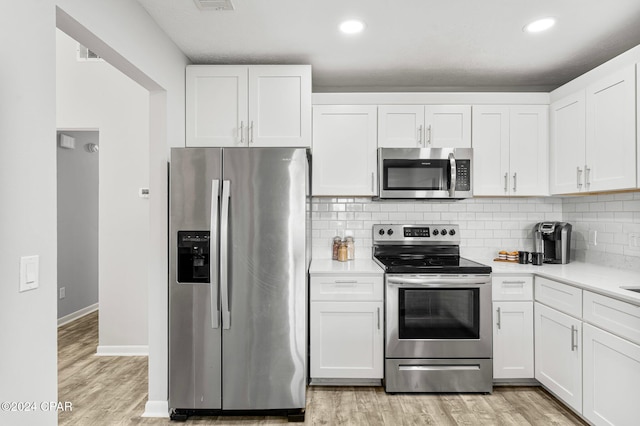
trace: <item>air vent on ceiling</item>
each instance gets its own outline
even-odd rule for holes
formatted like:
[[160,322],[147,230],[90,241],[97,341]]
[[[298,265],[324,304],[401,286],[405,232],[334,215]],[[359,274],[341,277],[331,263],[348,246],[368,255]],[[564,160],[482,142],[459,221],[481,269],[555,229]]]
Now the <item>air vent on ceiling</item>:
[[79,43],[77,45],[77,60],[80,61],[99,61],[103,60],[100,56],[86,47]]
[[194,0],[199,9],[203,10],[226,11],[231,11],[235,9],[231,0]]

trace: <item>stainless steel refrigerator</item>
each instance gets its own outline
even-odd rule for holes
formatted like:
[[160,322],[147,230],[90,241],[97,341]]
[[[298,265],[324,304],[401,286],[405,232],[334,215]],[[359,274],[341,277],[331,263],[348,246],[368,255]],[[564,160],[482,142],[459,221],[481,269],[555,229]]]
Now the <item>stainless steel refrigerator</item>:
[[169,406],[172,418],[179,419],[200,412],[267,410],[285,411],[288,416],[304,416],[306,383],[307,275],[309,256],[307,245],[308,231],[309,162],[306,150],[301,148],[175,148],[171,150],[170,177],[169,366]]

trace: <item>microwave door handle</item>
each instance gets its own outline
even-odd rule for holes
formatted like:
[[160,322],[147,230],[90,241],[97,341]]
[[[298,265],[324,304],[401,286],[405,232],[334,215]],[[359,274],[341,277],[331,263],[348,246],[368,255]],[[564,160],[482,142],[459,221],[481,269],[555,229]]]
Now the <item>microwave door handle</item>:
[[455,194],[456,180],[457,175],[456,160],[453,153],[450,153],[449,156],[450,167],[451,171],[451,175],[449,191],[449,196],[454,198]]

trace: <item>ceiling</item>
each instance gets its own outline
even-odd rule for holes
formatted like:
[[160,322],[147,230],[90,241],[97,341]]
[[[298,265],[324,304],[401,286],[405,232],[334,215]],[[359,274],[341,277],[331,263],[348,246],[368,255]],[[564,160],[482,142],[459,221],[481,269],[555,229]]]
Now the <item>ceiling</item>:
[[[314,92],[403,91],[549,91],[640,43],[640,0],[321,0],[232,0],[235,11],[200,10],[192,0],[137,0],[194,64],[312,64]],[[556,26],[544,33],[532,34],[523,32],[523,27],[532,20],[552,15],[557,21]],[[342,19],[361,18],[366,24],[365,32],[357,35],[344,35],[337,30]]]

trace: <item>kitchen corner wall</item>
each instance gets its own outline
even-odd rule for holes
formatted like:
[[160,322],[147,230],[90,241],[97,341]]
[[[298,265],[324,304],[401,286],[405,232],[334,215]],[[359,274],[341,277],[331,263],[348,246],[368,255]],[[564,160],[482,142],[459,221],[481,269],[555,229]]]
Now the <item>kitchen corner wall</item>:
[[461,249],[462,255],[487,257],[496,256],[498,250],[532,250],[532,226],[539,221],[562,221],[563,200],[559,198],[476,198],[457,201],[378,200],[373,202],[370,198],[340,198],[314,197],[312,205],[312,255],[314,259],[331,258],[331,239],[336,235],[344,236],[346,231],[351,231],[355,237],[356,247],[356,258],[370,258],[372,250],[372,225],[382,223],[427,223],[440,224],[451,223],[460,225]]
[[[314,197],[312,201],[312,256],[316,259],[331,258],[331,239],[336,235],[344,236],[350,230],[356,239],[356,258],[370,258],[372,249],[372,225],[382,223],[430,223],[439,224],[450,223],[459,224],[461,229],[461,251],[463,255],[490,258],[500,250],[532,250],[532,226],[539,221],[567,221],[573,225],[572,242],[572,259],[616,268],[640,271],[640,247],[631,247],[629,233],[638,233],[640,243],[640,192],[555,198],[476,198],[458,201],[398,201],[373,201],[369,198],[342,198]],[[596,232],[595,244],[589,242],[589,234],[592,230]]]
[[[614,194],[568,197],[563,198],[562,208],[563,214],[563,220],[573,224],[572,243],[576,260],[624,269],[630,269],[640,272],[640,248],[630,246],[629,233],[640,233],[640,191]],[[595,231],[595,242],[588,237]]]

